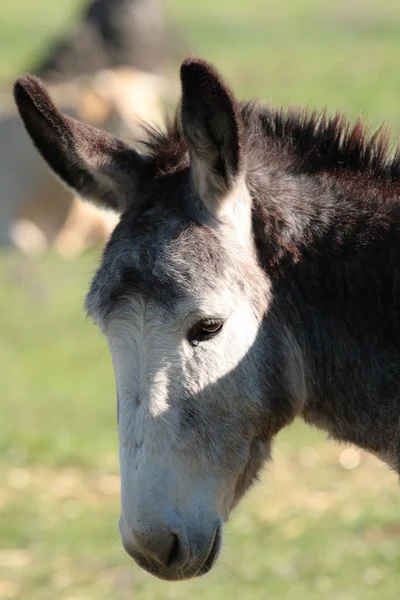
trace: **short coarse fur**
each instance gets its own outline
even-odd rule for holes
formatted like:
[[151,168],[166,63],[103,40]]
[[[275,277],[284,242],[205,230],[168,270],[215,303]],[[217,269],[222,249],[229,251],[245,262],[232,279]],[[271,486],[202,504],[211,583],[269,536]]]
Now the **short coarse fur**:
[[[292,109],[286,111],[251,102],[239,104],[249,153],[247,179],[253,200],[253,230],[260,260],[274,284],[274,307],[302,343],[310,368],[307,379],[309,399],[303,414],[305,419],[326,429],[337,439],[353,442],[378,454],[385,455],[396,469],[400,469],[400,439],[399,424],[400,402],[400,311],[400,279],[398,266],[400,262],[400,152],[391,152],[389,135],[381,129],[370,136],[359,119],[353,127],[343,116]],[[178,113],[174,121],[169,121],[165,132],[147,128],[149,153],[154,159],[156,173],[160,176],[186,170],[190,163],[187,141],[183,135]]]
[[[140,200],[126,210],[105,254],[103,266],[93,284],[90,299],[106,305],[126,291],[127,282],[134,280],[132,264],[124,276],[116,271],[119,247],[121,260],[130,254],[131,243],[141,244],[138,223],[147,223],[145,230],[158,232],[153,245],[155,254],[173,238],[177,241],[175,259],[184,248],[182,233],[192,227],[194,247],[204,225],[197,209],[187,209],[186,182],[192,163],[191,146],[200,140],[198,151],[209,151],[217,160],[210,172],[225,174],[242,168],[252,201],[252,234],[259,262],[272,283],[274,301],[271,313],[291,331],[300,345],[306,365],[308,398],[303,415],[309,421],[322,426],[339,439],[354,442],[384,456],[399,469],[400,357],[400,279],[398,269],[400,258],[400,151],[391,153],[388,134],[380,130],[371,136],[364,130],[359,119],[353,127],[343,116],[292,109],[286,111],[252,102],[238,102],[215,69],[201,59],[189,59],[182,64],[183,105],[164,132],[147,128],[149,159],[146,163],[130,149],[63,117],[50,102],[38,81],[31,78],[17,82],[15,90],[17,103],[29,132],[39,149],[52,166],[59,160],[59,175],[68,181],[74,175],[62,157],[69,151],[69,161],[78,161],[81,180],[75,183],[75,188],[93,179],[93,167],[84,169],[100,158],[108,181],[122,172],[124,187],[140,178]],[[208,259],[200,254],[199,263],[187,263],[187,275],[181,279],[183,283],[196,280],[199,265],[206,269]],[[48,138],[55,145],[55,125],[65,133],[59,156],[46,148]],[[214,257],[222,252],[217,237],[207,234],[202,244]],[[237,146],[232,155],[223,144],[236,137]],[[149,254],[146,250],[147,258],[136,267],[144,279]],[[114,204],[106,187],[102,189],[103,203]],[[192,120],[199,118],[195,141],[191,140]],[[181,124],[180,115],[186,105],[189,111]],[[137,232],[133,241],[130,237],[132,230]],[[148,284],[157,287],[154,277]],[[185,104],[185,93],[192,99]],[[108,146],[110,157],[104,162]]]
[[[399,469],[400,335],[400,280],[398,269],[400,258],[400,151],[391,154],[388,134],[379,131],[369,137],[359,121],[352,127],[343,116],[291,109],[285,112],[253,102],[239,103],[214,68],[200,59],[189,59],[182,64],[183,106],[164,132],[148,129],[149,161],[143,161],[131,149],[60,115],[36,80],[29,78],[16,83],[16,99],[29,133],[48,162],[69,183],[69,177],[76,177],[70,167],[77,163],[81,179],[74,182],[76,188],[101,175],[97,191],[103,194],[102,203],[116,205],[119,200],[110,200],[107,182],[137,185],[140,178],[142,200],[126,210],[106,252],[103,266],[88,298],[107,304],[126,289],[114,290],[110,282],[125,286],[133,276],[132,267],[124,277],[115,271],[120,247],[121,266],[133,242],[138,246],[142,237],[137,225],[145,218],[147,230],[157,232],[153,253],[175,241],[175,259],[183,249],[181,233],[192,228],[194,244],[206,222],[186,197],[188,176],[195,153],[207,164],[207,152],[217,162],[209,167],[208,177],[220,178],[229,187],[229,177],[242,169],[252,201],[252,234],[258,260],[271,282],[274,300],[271,315],[287,326],[301,347],[306,366],[308,398],[303,415],[309,421],[328,429],[335,437],[354,442],[384,456]],[[221,253],[216,236],[207,235],[201,245],[214,255]],[[194,260],[182,281],[196,281],[198,267]],[[55,127],[65,133],[57,156]],[[137,265],[144,278],[149,252],[145,261]],[[202,269],[207,267],[207,252],[202,260]],[[92,170],[98,160],[103,170]],[[181,110],[188,112],[180,125]],[[137,232],[133,241],[130,237],[132,230]],[[226,140],[235,141],[231,149]],[[46,147],[50,138],[52,152]]]
[[292,110],[284,111],[238,101],[213,66],[199,59],[188,59],[181,67],[182,99],[179,115],[163,132],[148,130],[148,157],[141,156],[131,147],[103,133],[81,125],[59,113],[38,81],[30,78],[16,83],[16,98],[22,118],[38,150],[63,180],[84,196],[121,212],[121,219],[110,239],[87,298],[87,309],[106,334],[113,357],[117,383],[121,461],[121,533],[124,546],[140,566],[164,579],[181,579],[209,571],[219,551],[223,521],[254,480],[263,462],[268,458],[274,436],[297,416],[338,438],[375,453],[400,474],[400,151],[390,154],[387,134],[366,135],[359,120],[352,128],[343,117]]

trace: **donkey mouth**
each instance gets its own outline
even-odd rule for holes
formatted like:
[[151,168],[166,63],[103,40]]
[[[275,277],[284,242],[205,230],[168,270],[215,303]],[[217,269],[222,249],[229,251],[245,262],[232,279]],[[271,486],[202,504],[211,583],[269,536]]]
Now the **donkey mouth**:
[[209,544],[198,556],[188,560],[183,560],[181,565],[172,563],[170,566],[162,564],[150,556],[144,556],[138,553],[130,544],[123,541],[123,545],[128,554],[133,558],[137,565],[145,570],[152,575],[160,579],[170,581],[180,581],[195,578],[207,574],[215,564],[221,548],[222,542],[222,524],[219,523]]
[[210,550],[207,557],[202,565],[195,575],[196,577],[201,576],[206,574],[210,571],[214,564],[219,553],[221,545],[222,538],[221,529],[221,525],[219,524],[215,532],[213,542]]

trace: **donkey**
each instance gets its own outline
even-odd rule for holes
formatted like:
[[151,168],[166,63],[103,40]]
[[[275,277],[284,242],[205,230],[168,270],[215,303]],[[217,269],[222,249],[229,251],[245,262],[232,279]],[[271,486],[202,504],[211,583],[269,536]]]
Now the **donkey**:
[[108,339],[116,378],[121,477],[121,512],[119,525],[123,547],[142,568],[165,580],[179,580],[207,573],[216,562],[221,547],[223,524],[269,457],[274,436],[297,417],[328,432],[334,438],[366,448],[400,473],[400,154],[390,157],[386,135],[367,136],[359,122],[352,128],[343,117],[293,110],[284,112],[252,102],[240,103],[214,67],[199,58],[188,58],[181,66],[182,97],[177,119],[168,123],[166,133],[151,129],[146,155],[114,137],[60,114],[38,79],[27,76],[15,82],[15,99],[26,128],[39,152],[61,180],[83,197],[118,212],[121,216],[104,253],[86,300],[87,311]]

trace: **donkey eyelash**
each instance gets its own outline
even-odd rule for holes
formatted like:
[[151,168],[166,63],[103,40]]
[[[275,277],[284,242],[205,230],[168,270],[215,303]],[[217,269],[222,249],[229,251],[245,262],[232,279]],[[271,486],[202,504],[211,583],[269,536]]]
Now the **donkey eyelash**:
[[222,319],[203,319],[194,324],[190,329],[188,333],[188,340],[191,344],[195,346],[202,342],[212,338],[220,332],[223,326],[224,322]]

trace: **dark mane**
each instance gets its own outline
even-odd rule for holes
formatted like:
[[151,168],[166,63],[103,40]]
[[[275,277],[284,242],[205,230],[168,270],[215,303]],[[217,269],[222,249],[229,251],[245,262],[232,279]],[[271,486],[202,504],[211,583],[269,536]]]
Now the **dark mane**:
[[180,112],[179,108],[173,119],[167,117],[166,124],[164,131],[150,125],[144,125],[144,131],[147,137],[140,142],[147,148],[149,156],[153,158],[155,162],[156,173],[159,175],[174,173],[188,167],[190,162],[188,145],[183,135],[180,123]]
[[[284,151],[293,168],[304,173],[314,173],[329,172],[338,176],[347,172],[365,174],[382,183],[393,183],[400,179],[400,150],[399,146],[393,152],[388,131],[382,126],[373,134],[363,125],[361,117],[353,124],[341,114],[328,115],[325,110],[321,112],[290,108],[285,110],[267,106],[262,106],[255,102],[248,102],[241,105],[243,119],[250,138],[250,150],[252,154],[268,146],[274,158],[273,148],[280,152],[279,160],[281,164]],[[150,154],[156,161],[156,169],[158,174],[172,173],[186,168],[189,164],[188,146],[183,136],[178,112],[173,120],[168,120],[164,131],[147,127],[146,132],[149,138],[144,142]]]

